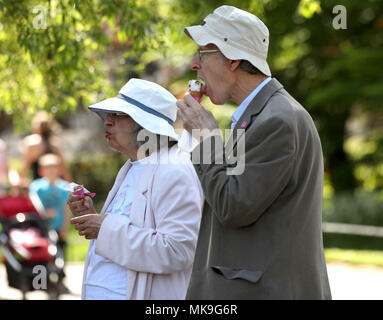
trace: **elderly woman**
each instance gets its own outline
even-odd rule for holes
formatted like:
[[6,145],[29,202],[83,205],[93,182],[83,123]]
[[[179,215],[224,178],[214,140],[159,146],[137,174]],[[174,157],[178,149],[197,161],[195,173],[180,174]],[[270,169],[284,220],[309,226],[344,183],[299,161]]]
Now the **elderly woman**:
[[85,264],[82,295],[82,299],[184,299],[189,281],[199,227],[203,202],[203,194],[199,181],[188,156],[179,150],[177,144],[178,137],[172,126],[176,118],[176,98],[164,88],[152,82],[132,78],[120,91],[117,97],[105,100],[89,107],[93,111],[104,119],[105,135],[110,147],[126,155],[129,159],[120,170],[100,214],[95,211],[90,197],[82,198],[71,193],[68,203],[75,217],[71,221],[82,236],[91,240]]

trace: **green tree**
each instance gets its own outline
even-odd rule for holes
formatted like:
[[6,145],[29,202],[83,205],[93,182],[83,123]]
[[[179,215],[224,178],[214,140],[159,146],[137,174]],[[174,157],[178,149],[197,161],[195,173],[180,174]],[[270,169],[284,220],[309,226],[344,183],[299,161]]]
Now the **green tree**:
[[[377,154],[368,158],[361,157],[356,162],[345,149],[345,143],[348,138],[346,128],[347,121],[356,109],[363,114],[369,113],[378,116],[381,112],[383,93],[383,80],[379,72],[383,67],[383,3],[379,1],[329,1],[320,1],[320,9],[308,19],[304,18],[292,5],[282,1],[275,1],[265,8],[267,21],[271,31],[271,39],[275,41],[270,54],[274,72],[292,93],[310,112],[318,127],[326,160],[326,167],[335,191],[353,190],[361,183],[354,176],[356,166],[365,161],[373,162],[377,165],[382,162],[382,157]],[[333,8],[341,3],[347,10],[347,29],[334,29],[332,21],[336,16],[333,12]],[[376,130],[367,130],[363,133],[381,144],[383,133]],[[289,17],[284,19],[283,14]]]
[[14,123],[22,129],[37,109],[62,112],[73,110],[79,105],[87,105],[94,101],[96,97],[106,95],[111,88],[108,73],[110,69],[104,58],[112,50],[126,51],[131,55],[151,49],[158,49],[161,44],[161,37],[154,36],[161,33],[165,21],[157,18],[158,2],[153,0],[146,1],[132,0],[126,1],[108,0],[90,1],[58,0],[42,1],[22,0],[18,1],[2,0],[0,4],[0,77],[1,84],[0,91],[1,110],[13,115]]
[[[233,5],[252,12],[264,20],[270,31],[269,63],[273,73],[293,96],[310,112],[320,133],[325,157],[326,170],[335,192],[351,191],[360,186],[366,187],[366,179],[371,190],[383,188],[382,150],[383,134],[378,125],[372,126],[382,113],[383,83],[381,72],[383,61],[383,1],[370,0],[361,2],[356,0],[302,0],[298,1],[266,0],[188,0],[131,0],[127,1],[109,0],[48,0],[0,0],[0,110],[12,115],[16,126],[24,129],[30,117],[36,110],[41,108],[62,113],[87,105],[115,93],[133,72],[142,73],[151,61],[157,60],[175,67],[186,66],[197,46],[181,32],[185,26],[199,24],[205,16],[217,7],[224,4]],[[369,119],[360,140],[348,136],[347,124],[356,112]],[[335,16],[332,9],[337,5],[343,5],[347,11],[346,29],[334,29],[333,22]],[[182,81],[195,75],[190,71],[186,71]]]

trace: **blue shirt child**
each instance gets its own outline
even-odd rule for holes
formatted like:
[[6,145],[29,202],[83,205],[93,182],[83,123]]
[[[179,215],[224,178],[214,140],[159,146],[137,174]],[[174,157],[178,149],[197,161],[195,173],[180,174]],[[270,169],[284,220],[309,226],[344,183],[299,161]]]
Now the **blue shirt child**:
[[66,203],[69,196],[70,192],[64,189],[65,185],[67,185],[67,182],[61,179],[57,179],[54,185],[51,185],[46,178],[41,178],[33,181],[29,187],[31,192],[37,193],[42,203],[46,209],[55,209],[56,215],[52,218],[48,219],[49,228],[56,230],[60,230],[62,228],[64,221],[64,212]]

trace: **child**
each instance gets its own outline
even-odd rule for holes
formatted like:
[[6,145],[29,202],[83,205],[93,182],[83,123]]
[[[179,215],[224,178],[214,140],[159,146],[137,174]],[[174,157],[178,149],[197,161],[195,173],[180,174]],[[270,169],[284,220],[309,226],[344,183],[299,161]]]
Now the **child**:
[[[41,156],[38,162],[39,166],[39,174],[42,178],[37,179],[32,182],[29,188],[31,192],[36,192],[45,208],[48,218],[48,228],[54,230],[58,233],[59,239],[58,245],[64,250],[66,243],[66,236],[69,228],[70,212],[66,204],[69,194],[70,193],[63,188],[68,183],[60,178],[60,174],[61,158],[54,154],[46,154]],[[61,281],[64,276],[64,274],[60,275]],[[62,293],[67,292],[66,288]]]

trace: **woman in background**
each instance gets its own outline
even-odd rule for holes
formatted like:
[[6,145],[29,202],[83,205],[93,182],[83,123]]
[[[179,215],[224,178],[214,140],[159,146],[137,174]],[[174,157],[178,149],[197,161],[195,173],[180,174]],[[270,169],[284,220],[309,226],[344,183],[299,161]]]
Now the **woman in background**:
[[41,178],[38,171],[38,162],[40,157],[45,154],[52,153],[57,155],[61,159],[60,176],[67,181],[71,181],[71,175],[67,166],[63,155],[60,149],[58,139],[53,134],[54,121],[53,120],[46,111],[39,111],[32,120],[32,127],[33,133],[25,137],[22,142],[23,146],[21,177],[26,180],[32,170],[31,180]]

